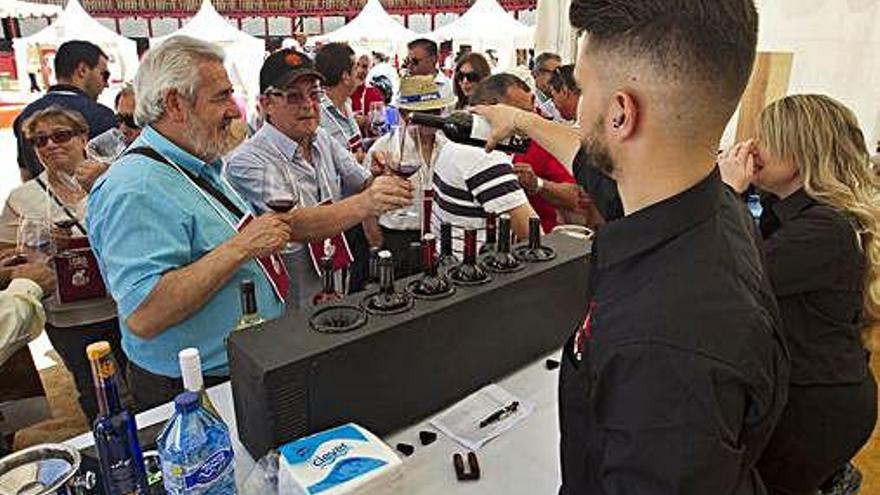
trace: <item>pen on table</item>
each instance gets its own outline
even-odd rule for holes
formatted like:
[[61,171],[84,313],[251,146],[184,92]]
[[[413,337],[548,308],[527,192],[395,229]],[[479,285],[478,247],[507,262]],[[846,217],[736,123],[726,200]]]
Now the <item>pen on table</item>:
[[519,401],[513,401],[508,405],[494,412],[482,420],[481,420],[479,424],[479,428],[483,428],[489,425],[497,422],[514,413],[518,409],[519,405]]

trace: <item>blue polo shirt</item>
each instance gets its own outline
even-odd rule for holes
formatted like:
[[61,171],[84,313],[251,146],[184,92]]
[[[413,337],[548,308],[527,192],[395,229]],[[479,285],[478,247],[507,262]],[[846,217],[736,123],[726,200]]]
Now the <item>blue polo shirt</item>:
[[[213,197],[206,197],[177,170],[142,155],[130,154],[118,159],[105,175],[98,179],[89,196],[87,227],[90,239],[107,286],[118,306],[124,351],[137,366],[158,375],[180,377],[177,354],[182,348],[197,347],[201,353],[204,372],[208,375],[228,375],[228,360],[224,341],[241,316],[239,285],[243,279],[254,279],[259,312],[265,319],[275,319],[283,313],[283,305],[274,294],[267,278],[254,260],[246,262],[213,297],[187,319],[170,327],[151,340],[141,339],[132,333],[126,323],[127,319],[145,300],[165,273],[192,264],[237,233],[229,222],[237,222]],[[131,147],[149,146],[181,167],[189,170],[209,181],[246,212],[250,210],[221,177],[221,161],[206,164],[174,144],[150,127],[146,127]]]

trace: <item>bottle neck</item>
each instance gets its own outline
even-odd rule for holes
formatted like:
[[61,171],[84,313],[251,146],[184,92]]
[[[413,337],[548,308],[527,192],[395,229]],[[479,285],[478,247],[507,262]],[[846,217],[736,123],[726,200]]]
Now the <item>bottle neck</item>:
[[394,292],[394,277],[393,264],[391,259],[381,259],[379,263],[379,275],[380,291],[384,293],[390,293]]
[[250,288],[243,289],[241,294],[242,314],[245,316],[249,316],[256,315],[258,311],[255,293],[252,287]]
[[487,215],[486,224],[486,243],[491,243],[493,244],[497,242],[496,219],[495,215],[491,213]]
[[464,236],[464,264],[475,264],[476,260],[476,230],[472,229],[466,229]]
[[423,239],[422,244],[422,262],[424,266],[425,272],[428,276],[437,276],[436,255],[435,251],[436,249],[436,242],[433,238],[428,240]]
[[529,249],[537,249],[541,247],[540,237],[541,233],[541,227],[540,220],[536,218],[531,218],[529,225]]
[[327,294],[335,293],[335,283],[332,262],[332,258],[326,257],[322,259],[322,276],[323,292]]
[[452,256],[452,245],[451,224],[443,224],[441,227],[441,255],[446,256]]
[[436,115],[415,112],[410,115],[410,120],[413,124],[436,128],[442,128],[446,123],[446,118]]
[[497,242],[498,248],[498,252],[505,253],[510,253],[510,241],[511,237],[510,232],[510,219],[503,218],[499,221],[498,238]]

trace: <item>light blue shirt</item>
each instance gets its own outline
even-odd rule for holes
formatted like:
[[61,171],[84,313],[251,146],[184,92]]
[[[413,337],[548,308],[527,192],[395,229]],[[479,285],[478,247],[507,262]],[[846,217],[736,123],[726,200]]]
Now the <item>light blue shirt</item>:
[[[255,282],[258,309],[265,319],[278,318],[283,312],[283,305],[275,295],[265,274],[254,260],[246,262],[215,295],[185,320],[168,328],[149,341],[132,334],[125,321],[145,300],[165,273],[194,263],[234,235],[236,219],[211,197],[206,198],[179,171],[141,155],[132,154],[121,157],[95,184],[88,198],[88,225],[89,237],[107,286],[118,306],[124,352],[138,366],[157,375],[180,377],[177,353],[183,348],[197,347],[201,355],[204,372],[209,375],[228,375],[228,366],[225,339],[241,317],[239,283],[248,278]],[[222,179],[220,161],[207,164],[181,149],[150,127],[146,127],[130,148],[146,146],[152,148],[176,164],[208,180],[244,211],[249,211],[247,206]]]

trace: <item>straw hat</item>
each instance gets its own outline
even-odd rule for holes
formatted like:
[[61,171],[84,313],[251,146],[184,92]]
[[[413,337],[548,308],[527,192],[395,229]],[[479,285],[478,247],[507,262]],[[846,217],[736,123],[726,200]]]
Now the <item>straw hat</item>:
[[412,111],[441,110],[447,108],[455,103],[455,97],[443,97],[435,80],[434,76],[427,75],[423,76],[405,76],[400,79],[400,84],[399,95],[397,101],[398,109]]

